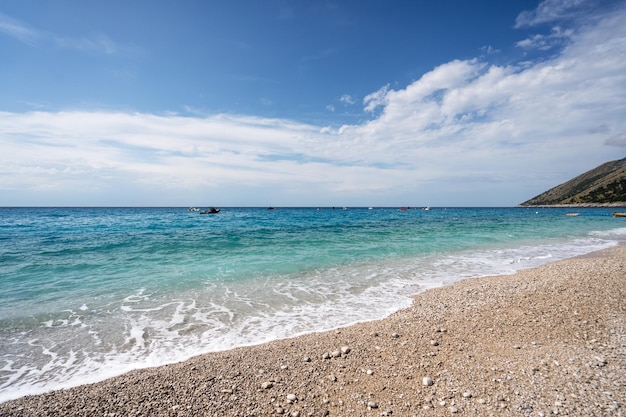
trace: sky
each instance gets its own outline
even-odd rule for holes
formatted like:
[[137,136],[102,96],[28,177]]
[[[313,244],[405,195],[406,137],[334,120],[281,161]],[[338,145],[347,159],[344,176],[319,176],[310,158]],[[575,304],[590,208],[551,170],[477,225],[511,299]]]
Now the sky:
[[405,1],[327,0],[107,0],[0,0],[0,206],[515,206],[602,163],[626,157],[626,0]]

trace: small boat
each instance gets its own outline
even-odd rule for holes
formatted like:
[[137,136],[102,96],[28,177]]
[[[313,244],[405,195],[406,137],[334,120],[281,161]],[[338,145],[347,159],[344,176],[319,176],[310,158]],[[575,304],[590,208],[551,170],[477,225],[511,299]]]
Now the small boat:
[[196,207],[191,207],[190,206],[189,211],[193,212],[197,212],[201,210],[200,209]]
[[216,214],[220,212],[220,209],[218,208],[211,207],[208,209],[200,212],[200,214]]
[[626,212],[613,212],[613,217],[626,217]]
[[574,217],[579,215],[579,213],[567,213],[566,216],[570,217]]

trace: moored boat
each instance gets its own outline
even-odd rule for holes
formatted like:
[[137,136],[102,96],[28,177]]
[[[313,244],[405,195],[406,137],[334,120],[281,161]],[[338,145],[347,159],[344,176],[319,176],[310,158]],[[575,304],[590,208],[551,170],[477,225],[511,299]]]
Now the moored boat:
[[613,212],[613,216],[616,217],[626,217],[626,212]]
[[200,214],[216,214],[220,212],[220,209],[218,208],[211,207],[208,209],[200,212]]

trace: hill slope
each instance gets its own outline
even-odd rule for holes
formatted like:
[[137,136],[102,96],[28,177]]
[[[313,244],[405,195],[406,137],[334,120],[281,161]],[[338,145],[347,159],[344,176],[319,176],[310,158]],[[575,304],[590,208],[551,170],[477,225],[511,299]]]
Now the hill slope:
[[592,205],[599,204],[615,205],[626,204],[626,157],[624,159],[608,162],[551,189],[521,204],[521,206],[544,205],[579,205],[588,204]]

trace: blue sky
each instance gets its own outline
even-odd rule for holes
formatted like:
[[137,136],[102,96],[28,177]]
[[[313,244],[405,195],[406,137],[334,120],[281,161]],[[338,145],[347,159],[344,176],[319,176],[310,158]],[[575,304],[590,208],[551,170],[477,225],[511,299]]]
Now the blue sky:
[[211,1],[45,1],[0,1],[0,206],[38,205],[153,206],[342,206],[513,206],[604,162],[626,156],[626,2],[609,0],[481,1]]

